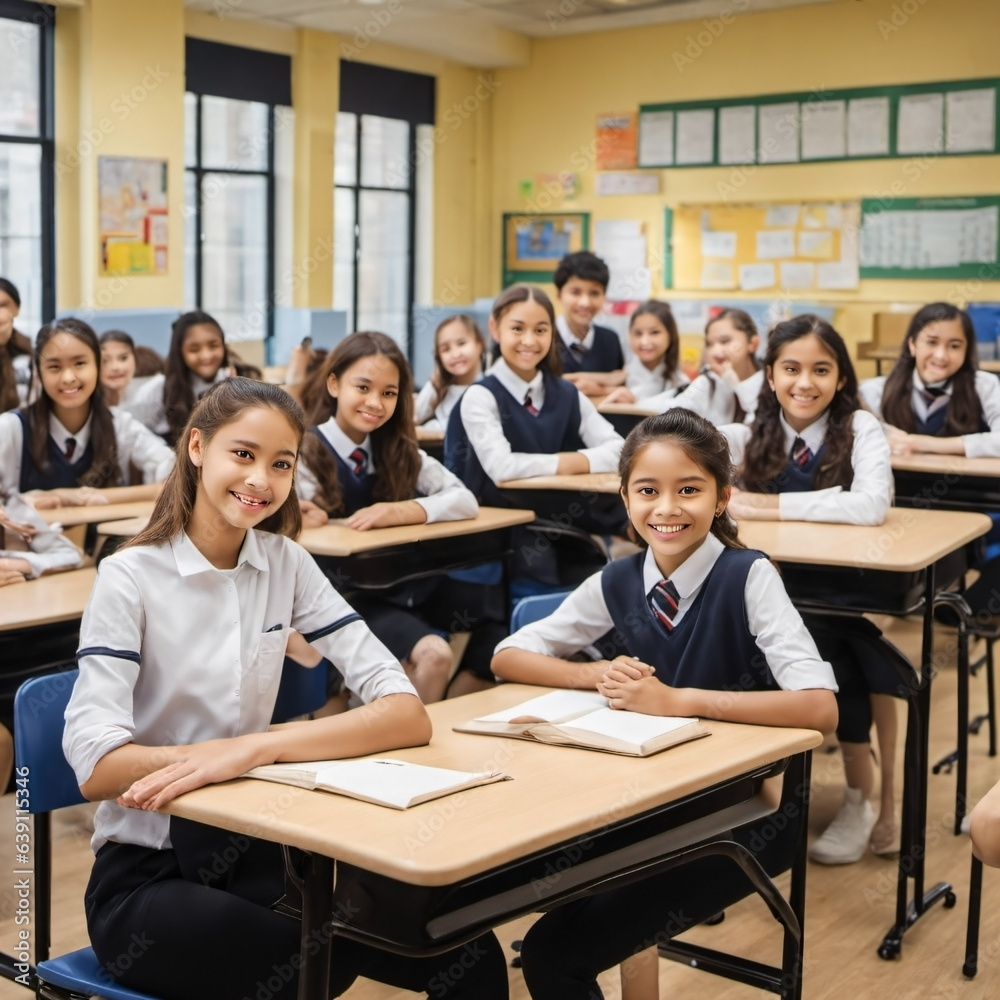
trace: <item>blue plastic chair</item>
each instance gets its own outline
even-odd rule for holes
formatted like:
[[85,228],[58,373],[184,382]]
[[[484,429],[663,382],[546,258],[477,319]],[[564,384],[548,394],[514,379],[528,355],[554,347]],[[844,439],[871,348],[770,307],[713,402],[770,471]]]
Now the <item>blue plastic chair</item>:
[[327,701],[328,672],[324,661],[312,668],[305,667],[289,657],[285,657],[283,664],[280,684],[275,706],[272,716],[272,723],[278,723],[310,713],[322,707]]
[[511,633],[526,625],[546,617],[555,611],[572,591],[568,590],[525,597],[516,603],[511,616]]

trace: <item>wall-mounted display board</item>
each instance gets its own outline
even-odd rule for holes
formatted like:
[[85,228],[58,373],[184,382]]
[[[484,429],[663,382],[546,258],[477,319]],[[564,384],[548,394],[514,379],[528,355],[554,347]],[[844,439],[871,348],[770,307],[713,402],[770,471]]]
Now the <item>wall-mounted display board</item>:
[[666,212],[665,227],[667,238],[664,286],[688,290],[734,290],[760,292],[777,290],[822,291],[857,289],[859,278],[857,243],[860,202],[838,202],[749,204],[745,205],[711,204],[680,206]]
[[[906,279],[996,277],[996,265],[1000,257],[1000,225],[1000,196],[909,199],[892,199],[887,203],[879,199],[863,200],[860,245],[861,276],[865,278],[902,278]],[[989,275],[982,275],[984,265],[992,265]]]
[[541,213],[537,214],[505,213],[503,217],[503,266],[502,281],[504,287],[520,281],[535,282],[549,282],[561,258],[571,252],[587,249],[589,245],[589,213]]
[[999,152],[998,79],[980,79],[904,86],[822,91],[640,106],[638,166],[649,168],[769,164],[905,157],[930,154],[953,155],[987,154]]

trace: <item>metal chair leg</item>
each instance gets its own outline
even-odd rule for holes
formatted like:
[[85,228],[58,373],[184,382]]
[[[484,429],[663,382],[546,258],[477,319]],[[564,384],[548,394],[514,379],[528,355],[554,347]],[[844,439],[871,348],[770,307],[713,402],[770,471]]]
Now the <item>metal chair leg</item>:
[[971,860],[968,915],[965,957],[962,970],[964,976],[971,979],[975,977],[978,971],[978,948],[983,865],[979,859],[973,856]]

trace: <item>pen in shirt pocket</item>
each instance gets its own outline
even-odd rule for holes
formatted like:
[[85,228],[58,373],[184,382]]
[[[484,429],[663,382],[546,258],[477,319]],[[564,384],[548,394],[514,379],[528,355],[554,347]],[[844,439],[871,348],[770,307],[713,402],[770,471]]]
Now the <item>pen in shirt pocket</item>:
[[265,634],[272,632],[280,631],[284,628],[283,624],[279,623],[271,627],[265,631]]

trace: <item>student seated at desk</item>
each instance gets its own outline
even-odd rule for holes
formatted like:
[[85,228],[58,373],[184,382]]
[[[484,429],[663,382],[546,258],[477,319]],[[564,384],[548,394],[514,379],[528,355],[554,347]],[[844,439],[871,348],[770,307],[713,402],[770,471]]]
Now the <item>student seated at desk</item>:
[[[891,503],[893,484],[888,445],[874,416],[859,408],[856,377],[844,341],[829,324],[815,316],[803,315],[777,325],[771,334],[765,359],[765,381],[752,425],[735,424],[722,428],[730,443],[741,489],[734,491],[729,508],[735,519],[795,520],[866,525],[883,524]],[[898,696],[899,678],[880,645],[880,631],[865,618],[805,616],[822,655],[833,664],[839,686],[840,738],[847,784],[844,806],[836,819],[810,850],[811,859],[825,864],[850,863],[861,859],[870,839],[876,853],[891,853],[897,845],[894,817],[895,704],[890,698]],[[873,786],[870,739],[873,707],[876,714],[881,750],[881,812],[877,821],[869,800]]]
[[132,338],[128,333],[118,330],[110,330],[100,335],[101,357],[101,390],[106,402],[109,407],[119,406],[133,399],[146,381],[135,379],[136,362],[135,345]]
[[31,380],[31,366],[32,346],[29,338],[15,329],[14,322],[20,312],[20,296],[16,286],[5,278],[0,278],[0,412],[6,412],[26,403],[28,399]]
[[15,493],[0,498],[0,586],[37,578],[42,575],[80,567],[82,560],[81,552],[63,534],[58,525],[50,525],[37,513],[36,509]]
[[602,395],[625,381],[624,359],[620,338],[614,330],[596,325],[593,321],[603,306],[610,277],[609,269],[604,261],[589,251],[579,251],[565,256],[552,276],[564,314],[557,319],[558,343],[563,375],[587,395]]
[[629,327],[629,340],[633,355],[626,364],[626,385],[612,391],[603,402],[610,403],[642,403],[649,398],[668,399],[677,395],[690,381],[679,365],[680,353],[679,335],[675,319],[668,303],[650,299],[638,307],[632,315]]
[[[119,408],[109,409],[99,389],[101,354],[97,336],[87,323],[68,317],[44,326],[35,341],[34,366],[42,388],[37,399],[23,410],[0,414],[0,493],[27,495],[30,491],[60,491],[60,503],[71,502],[76,490],[85,502],[87,493],[76,488],[110,487],[130,484],[130,467],[140,469],[145,483],[155,483],[164,479],[174,463],[173,451],[128,413]],[[36,502],[36,506],[46,506],[44,492]]]
[[165,439],[171,445],[175,443],[197,401],[213,385],[235,373],[231,366],[221,325],[207,313],[197,310],[182,314],[173,324],[165,374],[151,377],[134,398],[125,407],[148,428]]
[[[186,791],[237,777],[258,764],[360,756],[428,742],[431,723],[398,663],[325,579],[308,553],[292,540],[301,524],[293,482],[303,431],[301,410],[280,387],[235,377],[205,393],[179,441],[178,460],[146,529],[103,563],[80,629],[79,674],[66,714],[63,747],[86,797],[99,802],[92,842],[96,857],[85,900],[88,930],[98,961],[126,986],[170,1000],[211,1000],[258,995],[264,981],[275,1000],[295,1000],[298,987],[297,966],[277,989],[273,970],[300,952],[300,921],[273,909],[286,890],[281,845],[247,838],[226,871],[206,880],[215,852],[231,851],[232,834],[157,812]],[[503,1000],[508,994],[503,955],[494,935],[476,939],[478,961],[457,980],[442,975],[457,958],[455,951],[430,959],[400,958],[335,936],[328,995],[340,996],[359,975],[418,992],[433,990],[440,996]],[[334,663],[364,704],[360,708],[320,720],[271,725],[288,631],[294,628]],[[154,944],[132,963],[115,962],[138,933]]]
[[763,373],[755,355],[760,343],[756,325],[748,313],[740,309],[726,308],[710,319],[705,329],[704,363],[698,375],[681,394],[667,392],[642,401],[643,407],[655,412],[678,406],[691,410],[718,425],[752,421],[763,381]]
[[[299,470],[299,488],[306,526],[319,526],[332,517],[357,530],[473,517],[479,512],[476,498],[454,475],[416,446],[413,428],[412,374],[396,342],[382,333],[358,332],[346,337],[329,356],[325,369],[332,416],[305,436]],[[494,645],[506,632],[502,620],[502,602],[486,588],[441,575],[382,591],[358,593],[352,601],[376,636],[401,660],[425,703],[493,684],[489,665]],[[462,662],[462,673],[452,682],[453,653],[439,632],[472,631]],[[488,612],[492,597],[497,609],[493,616]]]
[[[731,489],[732,466],[725,438],[710,423],[682,408],[644,420],[628,437],[620,458],[621,490],[634,535],[646,551],[614,561],[581,585],[551,616],[521,629],[498,646],[492,669],[502,679],[556,687],[597,688],[615,709],[830,731],[837,723],[836,685],[830,665],[823,661],[766,554],[744,548],[726,508]],[[530,995],[541,1000],[587,1000],[601,996],[597,975],[668,936],[685,931],[753,892],[750,882],[727,859],[709,858],[551,910],[528,931],[520,954]],[[732,838],[754,852],[765,871],[774,876],[791,866],[796,831],[790,823],[777,835],[766,819],[735,830]],[[605,660],[585,664],[568,659],[611,632],[615,637]]]
[[953,305],[939,302],[923,306],[912,318],[899,357],[890,374],[864,381],[859,388],[863,402],[883,422],[893,454],[904,455],[916,453],[952,454],[973,457],[1000,457],[1000,380],[993,374],[978,370],[975,333],[969,314]]
[[[614,471],[624,441],[575,386],[559,377],[560,365],[553,306],[542,290],[524,284],[503,291],[493,304],[489,326],[502,354],[487,376],[468,388],[450,417],[445,442],[446,463],[485,505],[510,507],[511,503],[495,485],[506,480],[551,475]],[[538,554],[522,530],[515,533],[513,573],[558,586],[559,581],[547,575],[554,570]],[[590,523],[582,516],[575,519],[576,526],[588,531],[619,534],[625,529],[623,514],[617,510],[606,519]],[[524,545],[531,547],[531,560],[524,556]]]
[[445,431],[451,412],[467,388],[481,377],[487,355],[487,345],[485,337],[472,317],[466,314],[458,314],[443,321],[436,330],[434,344],[434,373],[421,390],[416,400],[415,423],[429,430]]

